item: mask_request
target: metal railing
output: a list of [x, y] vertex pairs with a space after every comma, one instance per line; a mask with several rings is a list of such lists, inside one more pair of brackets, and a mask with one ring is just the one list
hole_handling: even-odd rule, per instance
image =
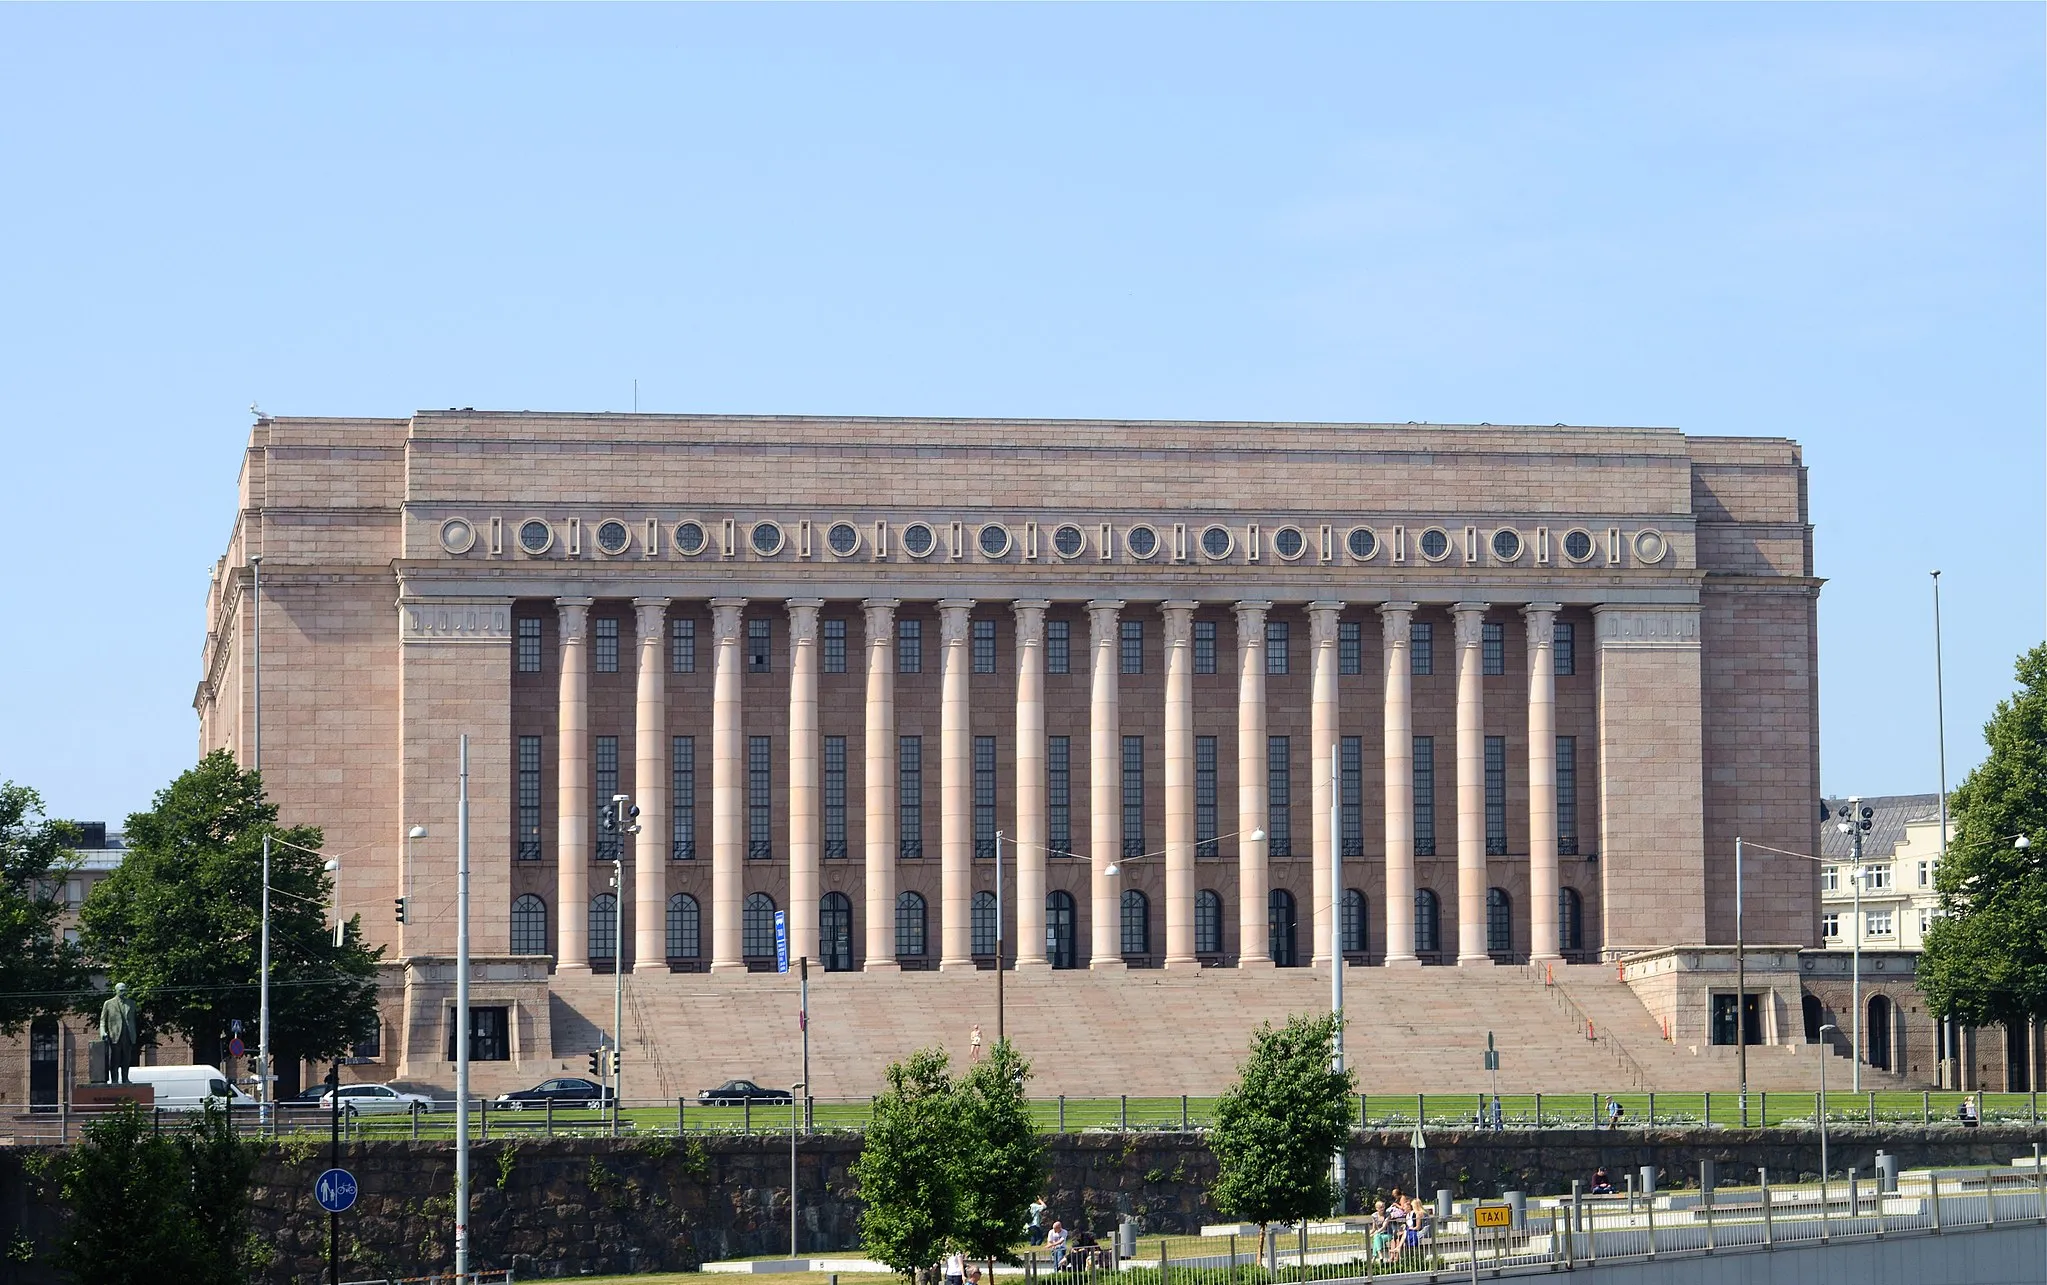
[[1578, 1029], [1590, 1042], [1604, 1047], [1613, 1055], [1618, 1066], [1632, 1077], [1636, 1088], [1644, 1088], [1649, 1082], [1649, 1076], [1634, 1056], [1616, 1039], [1602, 1029], [1555, 978], [1552, 965], [1525, 965], [1524, 975], [1539, 983], [1556, 1004], [1572, 1015]]

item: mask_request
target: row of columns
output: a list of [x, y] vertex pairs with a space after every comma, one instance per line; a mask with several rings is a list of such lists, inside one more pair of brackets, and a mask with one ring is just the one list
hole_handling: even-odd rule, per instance
[[[741, 971], [746, 756], [742, 723], [743, 597], [711, 598], [713, 660], [711, 752], [711, 971]], [[972, 780], [970, 599], [940, 599], [940, 969], [972, 969]], [[895, 598], [865, 602], [865, 969], [894, 970], [897, 831]], [[590, 825], [588, 599], [559, 598], [558, 967], [587, 972], [589, 876]], [[669, 848], [664, 598], [637, 598], [636, 795], [642, 829], [633, 844], [635, 907], [634, 960], [665, 968], [666, 876]], [[1048, 821], [1045, 778], [1044, 627], [1049, 600], [1011, 602], [1016, 622], [1016, 968], [1048, 968], [1045, 926]], [[1165, 653], [1164, 735], [1166, 967], [1197, 967], [1192, 624], [1198, 601], [1163, 602]], [[1120, 599], [1089, 601], [1091, 968], [1116, 969], [1120, 898], [1109, 867], [1121, 853]], [[818, 621], [822, 598], [785, 601], [790, 620], [789, 765], [790, 954], [817, 958], [821, 850]], [[1239, 967], [1268, 967], [1266, 620], [1270, 601], [1235, 603], [1238, 639], [1238, 776]], [[1386, 965], [1415, 967], [1411, 670], [1412, 602], [1380, 603], [1386, 668], [1383, 703]], [[1484, 812], [1483, 602], [1455, 603], [1458, 964], [1489, 965], [1485, 933], [1487, 875]], [[1531, 954], [1537, 960], [1558, 958], [1553, 603], [1523, 606], [1527, 624]], [[1314, 960], [1324, 963], [1341, 950], [1333, 865], [1339, 734], [1338, 621], [1346, 603], [1310, 602]]]

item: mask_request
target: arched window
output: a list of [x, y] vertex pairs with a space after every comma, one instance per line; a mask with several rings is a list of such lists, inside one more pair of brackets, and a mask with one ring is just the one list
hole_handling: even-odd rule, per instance
[[1195, 947], [1197, 954], [1218, 955], [1223, 952], [1223, 905], [1221, 896], [1214, 890], [1205, 889], [1198, 892], [1195, 907]]
[[1297, 918], [1295, 901], [1291, 893], [1284, 889], [1275, 888], [1270, 891], [1268, 901], [1269, 947], [1273, 963], [1279, 967], [1293, 967], [1298, 965], [1297, 944]]
[[844, 894], [834, 891], [825, 894], [819, 904], [819, 944], [821, 963], [825, 971], [850, 971], [852, 967], [852, 909], [850, 901]]
[[1345, 890], [1343, 899], [1341, 929], [1342, 949], [1345, 954], [1364, 954], [1367, 949], [1367, 899], [1362, 891], [1354, 888]]
[[699, 959], [701, 952], [700, 910], [697, 901], [689, 894], [675, 893], [668, 898], [666, 916], [666, 954], [668, 959], [678, 961], [691, 961]]
[[1574, 889], [1567, 887], [1560, 887], [1558, 895], [1558, 926], [1560, 951], [1579, 951], [1583, 949], [1582, 904], [1579, 893]]
[[920, 894], [912, 891], [905, 891], [899, 894], [896, 904], [896, 953], [899, 958], [920, 959], [926, 954], [926, 901]]
[[971, 953], [977, 956], [993, 956], [997, 949], [997, 899], [991, 891], [982, 891], [974, 893], [971, 909]]
[[1430, 889], [1422, 888], [1415, 891], [1415, 948], [1417, 953], [1434, 953], [1440, 951], [1440, 929], [1439, 906], [1436, 894]]
[[776, 955], [775, 915], [776, 907], [773, 898], [763, 892], [748, 894], [743, 904], [742, 929], [742, 956], [751, 959], [773, 959]]
[[1816, 1044], [1820, 1042], [1821, 1027], [1825, 1024], [1825, 1009], [1820, 999], [1813, 995], [1807, 994], [1802, 997], [1802, 1012], [1805, 1041], [1809, 1044]]
[[1138, 889], [1126, 889], [1121, 896], [1121, 954], [1127, 957], [1146, 957], [1150, 955], [1148, 898]]
[[1510, 954], [1513, 949], [1511, 899], [1506, 891], [1498, 887], [1490, 887], [1487, 893], [1487, 913], [1486, 926], [1487, 950], [1489, 954]]
[[1052, 967], [1056, 969], [1071, 969], [1077, 967], [1077, 955], [1075, 945], [1075, 903], [1071, 895], [1065, 891], [1055, 890], [1047, 895], [1046, 934], [1046, 948]]
[[549, 954], [546, 905], [539, 896], [529, 893], [517, 897], [512, 905], [510, 915], [510, 951], [517, 955], [544, 955]]
[[617, 960], [618, 950], [617, 919], [618, 907], [617, 898], [611, 893], [601, 893], [590, 901], [588, 924], [589, 957], [592, 962], [602, 961], [611, 962]]

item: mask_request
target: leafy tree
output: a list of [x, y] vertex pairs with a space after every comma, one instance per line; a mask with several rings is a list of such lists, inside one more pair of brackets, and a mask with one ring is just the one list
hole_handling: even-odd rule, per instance
[[954, 1165], [958, 1190], [957, 1219], [952, 1238], [960, 1249], [974, 1259], [1015, 1261], [1015, 1247], [1022, 1237], [1029, 1206], [1043, 1189], [1045, 1178], [1044, 1148], [1030, 1116], [1024, 1090], [1031, 1073], [1029, 1064], [1006, 1038], [996, 1043], [988, 1057], [974, 1066], [956, 1090], [962, 1144], [955, 1152]]
[[252, 1240], [250, 1196], [257, 1158], [256, 1148], [237, 1135], [225, 1111], [210, 1103], [200, 1117], [176, 1138], [188, 1177], [191, 1205], [189, 1216], [198, 1236], [199, 1254], [196, 1281], [208, 1285], [243, 1285], [248, 1279]]
[[[2047, 643], [2022, 654], [2015, 665], [2020, 690], [1999, 703], [1985, 729], [1990, 754], [1950, 796], [1950, 813], [1956, 832], [1935, 878], [1942, 913], [1930, 927], [1918, 967], [1918, 980], [1935, 1014], [1978, 1026], [2047, 1016]], [[2031, 842], [2022, 850], [2013, 841], [2022, 834]]]
[[263, 836], [271, 835], [271, 1035], [279, 1064], [340, 1056], [376, 1029], [376, 970], [382, 949], [366, 950], [353, 930], [337, 948], [325, 920], [333, 886], [320, 858], [321, 831], [312, 826], [278, 827], [278, 808], [266, 800], [259, 773], [241, 770], [227, 753], [216, 750], [157, 794], [149, 811], [132, 814], [125, 825], [129, 851], [120, 868], [94, 888], [80, 915], [83, 945], [93, 964], [131, 987], [145, 1032], [174, 1031], [190, 1040], [201, 1061], [214, 1061], [233, 1018], [253, 1028], [258, 1014]]
[[1269, 1224], [1328, 1214], [1338, 1197], [1332, 1175], [1332, 1158], [1348, 1137], [1352, 1073], [1332, 1070], [1338, 1017], [1329, 1013], [1315, 1018], [1295, 1014], [1277, 1031], [1267, 1022], [1254, 1033], [1250, 1055], [1236, 1083], [1218, 1100], [1210, 1146], [1218, 1162], [1218, 1175], [1209, 1192], [1212, 1205], [1224, 1215], [1260, 1224], [1262, 1237]]
[[0, 1032], [15, 1034], [34, 1017], [64, 1012], [87, 981], [80, 950], [62, 940], [59, 919], [64, 907], [58, 891], [70, 865], [69, 847], [76, 839], [75, 826], [43, 817], [42, 799], [31, 787], [0, 781]]
[[141, 1109], [130, 1102], [87, 1125], [81, 1145], [61, 1161], [61, 1193], [73, 1216], [59, 1244], [56, 1262], [84, 1285], [150, 1285], [171, 1279], [187, 1285], [242, 1285], [248, 1279], [249, 1199], [254, 1167], [254, 1151], [235, 1136], [223, 1111], [213, 1107], [179, 1134], [159, 1135]]
[[863, 1203], [861, 1230], [865, 1252], [905, 1276], [934, 1263], [947, 1248], [957, 1214], [958, 1200], [954, 1172], [962, 1133], [945, 1053], [929, 1048], [887, 1068], [888, 1090], [876, 1099], [861, 1154], [852, 1169]]

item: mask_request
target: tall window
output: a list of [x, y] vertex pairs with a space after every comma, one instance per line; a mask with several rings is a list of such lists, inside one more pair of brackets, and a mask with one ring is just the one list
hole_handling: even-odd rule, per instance
[[971, 907], [971, 953], [977, 956], [994, 956], [997, 949], [997, 923], [998, 909], [996, 896], [990, 891], [979, 891], [973, 895]]
[[1340, 742], [1340, 832], [1341, 852], [1344, 858], [1363, 858], [1363, 737], [1344, 736]]
[[1416, 735], [1413, 739], [1413, 827], [1414, 853], [1419, 856], [1434, 856], [1436, 851], [1434, 807], [1434, 780], [1433, 737]]
[[1363, 954], [1367, 948], [1366, 914], [1367, 910], [1366, 896], [1360, 889], [1351, 888], [1345, 890], [1343, 897], [1341, 928], [1342, 950], [1347, 954]]
[[676, 736], [671, 739], [671, 859], [676, 860], [693, 860], [696, 854], [695, 845], [696, 786], [693, 736]]
[[1126, 957], [1144, 957], [1150, 955], [1149, 920], [1149, 900], [1142, 891], [1127, 888], [1121, 896], [1121, 954]]
[[747, 812], [748, 816], [748, 855], [750, 859], [763, 860], [772, 858], [772, 738], [767, 736], [750, 736], [748, 740]]
[[1559, 676], [1570, 676], [1575, 674], [1575, 633], [1573, 624], [1565, 622], [1555, 622], [1553, 632], [1554, 673]]
[[1046, 621], [1045, 629], [1046, 651], [1046, 673], [1064, 675], [1071, 673], [1071, 635], [1070, 622], [1063, 620]]
[[1558, 835], [1558, 853], [1564, 855], [1576, 855], [1579, 850], [1575, 737], [1559, 736], [1556, 743], [1556, 808]]
[[819, 903], [819, 947], [821, 964], [826, 971], [850, 971], [852, 967], [852, 910], [850, 900], [842, 893], [834, 891], [825, 894]]
[[1290, 739], [1285, 736], [1269, 736], [1267, 762], [1268, 785], [1267, 852], [1270, 857], [1291, 857], [1290, 806], [1291, 783], [1290, 766]]
[[826, 619], [821, 622], [822, 658], [822, 672], [840, 674], [847, 672], [847, 638], [846, 621], [842, 619]]
[[695, 623], [694, 619], [679, 618], [670, 620], [670, 670], [675, 673], [694, 673], [696, 668], [696, 644]]
[[617, 673], [619, 668], [619, 638], [618, 621], [614, 618], [599, 618], [592, 621], [594, 637], [593, 658], [595, 673]]
[[510, 916], [510, 952], [516, 955], [544, 955], [549, 953], [547, 934], [547, 917], [545, 903], [536, 895], [529, 893], [517, 897], [512, 904]]
[[898, 895], [896, 906], [896, 954], [899, 958], [920, 959], [926, 954], [926, 903], [921, 895], [913, 891], [904, 891]]
[[1295, 901], [1291, 893], [1285, 889], [1275, 888], [1269, 892], [1268, 904], [1269, 952], [1274, 964], [1279, 967], [1293, 967], [1298, 965], [1297, 946], [1298, 925]]
[[1122, 846], [1124, 857], [1140, 857], [1145, 853], [1143, 737], [1125, 736], [1122, 740]]
[[1431, 622], [1413, 621], [1410, 627], [1410, 675], [1424, 676], [1433, 674], [1433, 627]]
[[1195, 948], [1198, 955], [1217, 955], [1222, 953], [1222, 935], [1223, 903], [1218, 892], [1204, 888], [1197, 895], [1195, 906]]
[[846, 736], [824, 736], [822, 743], [822, 829], [823, 857], [828, 860], [842, 860], [848, 856], [846, 801]]
[[971, 654], [972, 672], [979, 674], [992, 674], [996, 672], [996, 622], [990, 619], [971, 621]]
[[1218, 741], [1216, 736], [1197, 736], [1195, 740], [1194, 783], [1194, 810], [1196, 853], [1197, 857], [1214, 857], [1219, 855], [1219, 820], [1217, 766]]
[[1362, 674], [1362, 625], [1357, 622], [1339, 622], [1338, 633], [1339, 674], [1347, 676]]
[[1504, 676], [1505, 672], [1504, 623], [1483, 622], [1481, 643], [1482, 661], [1482, 674], [1486, 676]]
[[1194, 670], [1195, 674], [1210, 675], [1217, 673], [1217, 631], [1215, 621], [1193, 621], [1192, 637]]
[[1563, 951], [1578, 951], [1583, 948], [1582, 905], [1579, 893], [1570, 887], [1560, 887], [1558, 897], [1559, 948]]
[[536, 617], [528, 617], [517, 620], [517, 670], [523, 673], [539, 673], [542, 669], [542, 621]]
[[1487, 951], [1491, 954], [1509, 954], [1513, 951], [1511, 904], [1510, 895], [1503, 889], [1491, 886], [1487, 893]]
[[1290, 673], [1290, 657], [1289, 653], [1290, 629], [1288, 622], [1268, 620], [1265, 625], [1266, 657], [1266, 673], [1272, 675], [1284, 675]]
[[997, 821], [996, 787], [997, 783], [996, 738], [989, 736], [976, 736], [973, 740], [972, 755], [973, 777], [972, 782], [974, 851], [976, 858], [991, 859], [995, 857]]
[[1075, 906], [1073, 896], [1062, 890], [1054, 890], [1047, 895], [1046, 922], [1046, 944], [1048, 957], [1054, 969], [1071, 969], [1077, 967], [1077, 953], [1075, 947]]
[[922, 670], [922, 642], [921, 621], [914, 619], [899, 619], [897, 623], [897, 673], [902, 674], [919, 674]]
[[1485, 736], [1484, 741], [1484, 784], [1486, 851], [1488, 855], [1505, 855], [1508, 850], [1506, 819], [1506, 741], [1504, 736]]
[[772, 672], [772, 620], [766, 616], [747, 620], [747, 672], [754, 674], [766, 674]]
[[743, 905], [742, 920], [742, 956], [749, 959], [772, 959], [776, 958], [775, 903], [772, 897], [761, 891], [747, 895]]
[[1066, 736], [1047, 737], [1047, 811], [1049, 856], [1071, 855], [1071, 820], [1070, 738]]
[[589, 957], [592, 962], [616, 960], [618, 953], [618, 937], [617, 928], [618, 898], [610, 893], [599, 893], [589, 903], [588, 924]]
[[922, 791], [921, 736], [901, 736], [898, 745], [898, 815], [899, 857], [908, 859], [922, 857]]
[[686, 961], [699, 959], [701, 952], [700, 913], [697, 901], [687, 893], [675, 893], [668, 898], [666, 916], [666, 955], [669, 960]]
[[519, 860], [540, 861], [542, 854], [542, 793], [541, 774], [542, 740], [541, 736], [519, 736], [518, 741], [518, 771], [517, 794], [518, 817], [517, 856]]
[[1440, 950], [1440, 922], [1438, 900], [1433, 890], [1422, 888], [1415, 891], [1415, 948], [1418, 953], [1434, 953]]
[[[593, 802], [599, 822], [610, 811], [612, 796], [618, 792], [618, 739], [615, 735], [594, 737], [595, 795]], [[597, 836], [595, 846], [596, 860], [611, 861], [619, 858], [621, 850], [621, 836], [614, 830], [607, 831], [600, 824], [593, 827]]]
[[1143, 674], [1144, 640], [1144, 623], [1140, 620], [1125, 620], [1120, 623], [1120, 673], [1127, 675]]

